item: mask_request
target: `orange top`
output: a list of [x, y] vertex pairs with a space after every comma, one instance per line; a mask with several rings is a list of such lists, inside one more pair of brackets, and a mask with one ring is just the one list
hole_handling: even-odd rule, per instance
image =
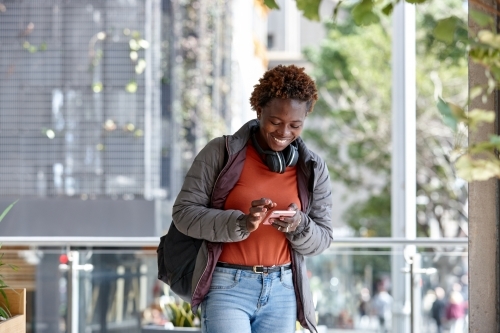
[[[247, 146], [246, 160], [242, 172], [238, 181], [227, 197], [224, 208], [240, 210], [247, 214], [251, 206], [251, 201], [265, 197], [270, 199], [278, 205], [272, 210], [286, 210], [293, 201], [301, 209], [298, 193], [296, 174], [296, 166], [286, 168], [285, 173], [281, 174], [271, 171], [263, 162], [253, 145], [250, 142]], [[289, 244], [284, 234], [270, 225], [265, 225], [263, 221], [255, 231], [251, 233], [248, 238], [240, 242], [224, 243], [222, 252], [219, 261], [234, 264], [251, 266], [256, 265], [268, 266], [285, 264], [291, 262]]]

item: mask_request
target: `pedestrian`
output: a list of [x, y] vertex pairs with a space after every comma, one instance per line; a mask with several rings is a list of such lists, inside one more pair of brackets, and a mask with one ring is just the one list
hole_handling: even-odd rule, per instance
[[[326, 164], [322, 158], [308, 148], [300, 136], [308, 114], [312, 112], [317, 98], [317, 91], [314, 81], [300, 67], [279, 65], [267, 71], [255, 86], [250, 98], [251, 107], [256, 111], [257, 118], [246, 123], [234, 134], [213, 139], [198, 154], [188, 172], [173, 207], [173, 221], [179, 231], [189, 236], [204, 240], [196, 261], [193, 280], [192, 304], [195, 310], [201, 305], [201, 320], [202, 332], [243, 333], [295, 332], [297, 319], [305, 329], [317, 333], [315, 312], [304, 257], [320, 254], [329, 247], [333, 239], [331, 217], [332, 198], [330, 178]], [[275, 210], [288, 210], [293, 216], [271, 215]]]
[[368, 288], [364, 287], [365, 288], [362, 288], [360, 292], [358, 309], [359, 319], [359, 327], [361, 328], [365, 328], [369, 326], [370, 318], [369, 306], [370, 298], [370, 292]]
[[379, 280], [376, 284], [376, 292], [372, 299], [372, 307], [374, 312], [378, 319], [379, 323], [379, 331], [383, 333], [387, 332], [388, 321], [391, 317], [392, 314], [391, 310], [393, 298], [387, 291], [383, 280]]
[[446, 309], [446, 317], [450, 324], [450, 333], [463, 333], [464, 328], [464, 324], [466, 309], [466, 304], [462, 295], [460, 291], [461, 287], [458, 283], [453, 285], [453, 290], [450, 292], [449, 299]]
[[437, 329], [437, 333], [442, 333], [443, 331], [443, 320], [445, 317], [445, 313], [446, 303], [444, 299], [445, 297], [445, 292], [443, 288], [439, 287], [435, 288], [435, 294], [436, 298], [432, 305], [431, 310], [431, 315], [434, 320], [436, 324]]

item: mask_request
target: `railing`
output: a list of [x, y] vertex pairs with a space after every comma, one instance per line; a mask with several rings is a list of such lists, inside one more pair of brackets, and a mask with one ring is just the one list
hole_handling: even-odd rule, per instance
[[[0, 237], [2, 250], [13, 252], [26, 257], [31, 256], [30, 263], [35, 266], [35, 286], [36, 296], [32, 305], [34, 315], [28, 319], [32, 332], [43, 331], [76, 333], [81, 332], [105, 332], [137, 333], [144, 332], [147, 323], [160, 323], [161, 317], [147, 316], [176, 298], [165, 285], [157, 279], [156, 248], [159, 242], [159, 237], [122, 238], [118, 237]], [[386, 315], [386, 323], [390, 332], [390, 316], [398, 311], [403, 312], [419, 325], [420, 329], [414, 332], [429, 333], [435, 332], [435, 324], [428, 314], [431, 302], [435, 296], [433, 289], [439, 285], [449, 292], [460, 285], [465, 299], [468, 291], [466, 283], [462, 278], [467, 272], [467, 254], [468, 242], [467, 238], [447, 239], [435, 239], [421, 238], [412, 240], [388, 238], [340, 238], [335, 240], [330, 249], [318, 256], [307, 258], [307, 265], [311, 278], [311, 286], [316, 306], [319, 323], [324, 332], [377, 332], [379, 324], [373, 300], [376, 285], [375, 281], [379, 279], [390, 288], [392, 257], [403, 256], [409, 260], [407, 267], [398, 268], [401, 273], [413, 276], [415, 281], [408, 309], [395, 309]], [[412, 249], [412, 256], [408, 257], [407, 249]]]
[[[159, 237], [0, 237], [0, 244], [15, 246], [58, 246], [65, 247], [70, 246], [75, 246], [79, 247], [84, 246], [95, 247], [99, 246], [114, 247], [156, 247], [159, 243]], [[394, 247], [400, 245], [411, 245], [431, 247], [454, 246], [468, 246], [468, 238], [441, 238], [437, 239], [431, 238], [420, 238], [414, 239], [381, 237], [377, 238], [362, 238], [356, 237], [333, 239], [332, 248], [339, 247]]]

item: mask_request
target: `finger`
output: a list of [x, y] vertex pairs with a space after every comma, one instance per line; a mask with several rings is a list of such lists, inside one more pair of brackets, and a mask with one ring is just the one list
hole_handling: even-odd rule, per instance
[[274, 218], [270, 219], [271, 223], [274, 222], [278, 223], [278, 222], [285, 227], [289, 224], [291, 224], [295, 221], [295, 217], [281, 217], [277, 218]]
[[282, 231], [283, 227], [282, 226], [277, 224], [273, 224], [273, 227], [279, 231]]
[[[287, 228], [290, 224], [287, 223], [282, 221], [276, 220], [273, 224], [271, 221], [271, 223], [274, 227], [278, 229], [278, 228], [282, 228], [280, 229], [283, 230]], [[291, 228], [290, 226], [289, 230]]]
[[262, 206], [259, 206], [255, 207], [251, 207], [249, 211], [251, 215], [258, 216], [265, 216], [265, 215], [267, 212], [267, 208]]
[[279, 231], [285, 233], [287, 233], [295, 230], [292, 226], [291, 224], [280, 224], [276, 223], [272, 225]]
[[277, 203], [273, 202], [271, 199], [267, 198], [262, 198], [260, 199], [263, 205], [269, 209], [271, 209], [277, 206]]
[[272, 202], [268, 205], [270, 209], [271, 208], [277, 207], [278, 204], [276, 202]]
[[273, 204], [273, 201], [271, 199], [263, 197], [263, 198], [258, 199], [251, 202], [251, 205], [255, 207], [260, 206], [268, 206]]

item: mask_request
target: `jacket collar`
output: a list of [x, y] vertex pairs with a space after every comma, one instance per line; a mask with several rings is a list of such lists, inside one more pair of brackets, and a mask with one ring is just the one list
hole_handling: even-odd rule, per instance
[[230, 155], [234, 154], [242, 150], [246, 145], [248, 141], [253, 130], [259, 126], [259, 122], [254, 118], [246, 123], [238, 130], [234, 134], [226, 136], [228, 152], [229, 156]]

